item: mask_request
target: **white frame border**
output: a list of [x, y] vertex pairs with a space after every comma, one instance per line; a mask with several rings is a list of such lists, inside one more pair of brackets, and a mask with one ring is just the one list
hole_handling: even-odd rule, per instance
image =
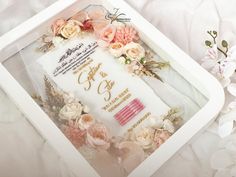
[[[150, 39], [157, 39], [157, 41], [163, 41], [156, 46], [154, 40], [144, 41], [153, 47], [160, 55], [168, 57], [173, 65], [174, 68], [204, 94], [209, 99], [208, 103], [187, 122], [165, 143], [134, 170], [128, 177], [142, 177], [150, 176], [159, 168], [185, 144], [190, 141], [193, 136], [214, 120], [223, 106], [224, 102], [224, 93], [223, 89], [217, 80], [206, 71], [168, 39], [125, 2], [122, 0], [106, 0], [114, 6], [120, 8], [128, 14], [128, 16], [132, 18], [132, 22], [137, 25], [139, 29], [142, 29], [142, 35], [143, 35]], [[49, 142], [62, 157], [74, 173], [79, 176], [92, 177], [100, 176], [97, 173], [81, 155], [41, 109], [30, 96], [18, 83], [10, 74], [3, 65], [0, 65], [0, 86], [15, 103], [44, 138], [48, 140]], [[33, 17], [6, 34], [0, 38], [0, 51], [1, 61], [5, 60], [14, 53], [18, 52], [19, 48], [10, 47], [13, 43], [21, 41], [21, 38], [37, 28], [40, 24], [45, 22], [49, 19], [55, 19], [56, 15], [66, 8], [72, 8], [71, 13], [76, 11], [71, 7], [77, 3], [77, 0], [60, 0], [51, 6]], [[30, 39], [22, 44], [22, 48], [31, 42]], [[165, 51], [171, 51], [167, 55]], [[80, 166], [77, 166], [78, 162]]]

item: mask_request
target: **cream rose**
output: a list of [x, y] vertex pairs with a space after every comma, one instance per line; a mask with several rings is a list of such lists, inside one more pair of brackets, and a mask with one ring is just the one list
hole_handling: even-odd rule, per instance
[[153, 143], [154, 131], [152, 128], [142, 128], [140, 129], [135, 132], [134, 133], [134, 137], [133, 137], [135, 142], [145, 149], [149, 149], [153, 147]]
[[120, 57], [122, 55], [123, 51], [123, 47], [124, 47], [122, 43], [118, 42], [110, 44], [109, 51], [114, 57]]
[[62, 28], [61, 26], [60, 33], [64, 38], [69, 39], [67, 38], [72, 38], [76, 36], [81, 31], [80, 26], [84, 25], [80, 22], [75, 20], [69, 20]]
[[83, 110], [83, 106], [79, 103], [77, 102], [73, 102], [75, 103], [71, 103], [67, 104], [60, 110], [59, 115], [60, 118], [66, 120], [74, 120], [80, 117]]
[[132, 42], [128, 44], [124, 47], [124, 54], [126, 54], [126, 55], [129, 59], [134, 60], [140, 61], [144, 56], [145, 58], [145, 51], [143, 47], [140, 44]]
[[78, 125], [81, 130], [85, 130], [89, 128], [89, 127], [95, 123], [95, 119], [89, 114], [83, 114], [79, 120], [78, 123]]
[[106, 128], [104, 124], [99, 123], [95, 123], [88, 128], [87, 133], [87, 138], [88, 144], [95, 148], [102, 149], [108, 149], [110, 146], [110, 140], [111, 138], [107, 128]]

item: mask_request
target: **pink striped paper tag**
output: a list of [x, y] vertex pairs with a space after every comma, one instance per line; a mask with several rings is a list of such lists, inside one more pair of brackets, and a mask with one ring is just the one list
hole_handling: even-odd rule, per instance
[[114, 117], [115, 117], [115, 118], [120, 124], [121, 125], [123, 126], [133, 118], [145, 108], [145, 106], [141, 103], [139, 99], [138, 100], [137, 98], [132, 101], [126, 106], [117, 113], [116, 113]]

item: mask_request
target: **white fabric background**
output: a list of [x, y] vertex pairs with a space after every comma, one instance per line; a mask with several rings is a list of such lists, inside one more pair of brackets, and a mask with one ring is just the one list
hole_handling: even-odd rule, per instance
[[[236, 40], [236, 0], [153, 0], [128, 0], [129, 3], [139, 11], [146, 18], [187, 53], [197, 60], [201, 59], [205, 53], [204, 41], [208, 38], [206, 31], [215, 29], [220, 32], [222, 38], [228, 40], [232, 46]], [[1, 102], [0, 109], [0, 144], [1, 148], [0, 155], [0, 176], [5, 177], [47, 177], [62, 176], [67, 177], [72, 176], [63, 162], [54, 152], [42, 139], [26, 120], [8, 100], [1, 92], [0, 97]], [[194, 140], [184, 147], [159, 170], [152, 176], [159, 177], [209, 177], [214, 176], [215, 172], [210, 165], [210, 159], [212, 155], [218, 148], [219, 138], [216, 132], [217, 126], [215, 123]], [[53, 0], [0, 0], [0, 35], [6, 32], [53, 2]]]

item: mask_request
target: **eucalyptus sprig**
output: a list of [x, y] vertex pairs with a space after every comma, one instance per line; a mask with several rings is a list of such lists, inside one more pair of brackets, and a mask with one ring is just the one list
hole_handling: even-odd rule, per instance
[[[213, 39], [213, 44], [210, 40], [206, 40], [205, 43], [205, 45], [211, 48], [214, 46], [212, 45], [217, 45], [217, 42], [216, 40], [218, 35], [217, 31], [207, 31], [207, 32]], [[225, 57], [227, 57], [228, 47], [228, 42], [226, 40], [222, 40], [221, 42], [221, 46], [224, 48], [222, 49], [218, 46], [217, 46], [217, 50], [221, 52]]]

